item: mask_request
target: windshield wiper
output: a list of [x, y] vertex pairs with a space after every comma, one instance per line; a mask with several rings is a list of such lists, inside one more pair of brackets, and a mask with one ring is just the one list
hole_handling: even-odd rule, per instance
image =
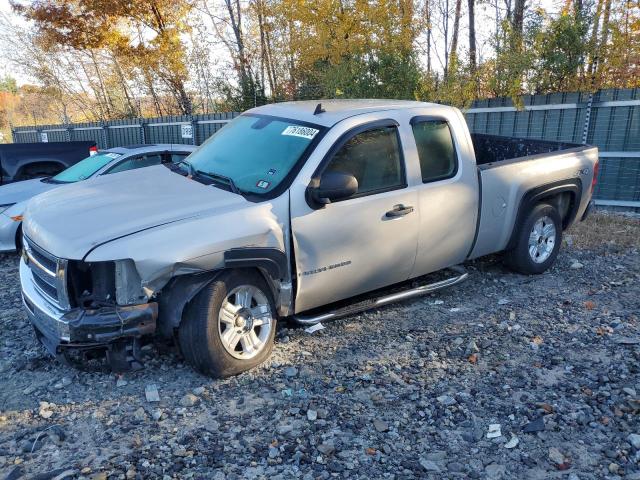
[[242, 192], [235, 184], [233, 180], [229, 177], [223, 175], [210, 172], [206, 172], [199, 170], [195, 170], [195, 174], [206, 177], [210, 179], [215, 183], [224, 185], [229, 187], [232, 192], [238, 194], [242, 194]]

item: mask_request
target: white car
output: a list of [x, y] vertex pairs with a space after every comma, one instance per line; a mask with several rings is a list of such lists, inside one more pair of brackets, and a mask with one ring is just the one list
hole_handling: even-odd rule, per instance
[[90, 156], [52, 177], [31, 179], [0, 186], [0, 252], [9, 252], [21, 249], [21, 227], [24, 209], [28, 200], [39, 194], [67, 184], [73, 183], [94, 177], [166, 163], [178, 163], [188, 156], [196, 147], [191, 145], [171, 144], [153, 144], [149, 145], [135, 145], [98, 151], [95, 155]]

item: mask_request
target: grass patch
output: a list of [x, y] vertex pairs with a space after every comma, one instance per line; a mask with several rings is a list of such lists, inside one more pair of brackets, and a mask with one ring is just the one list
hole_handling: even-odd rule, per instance
[[577, 222], [565, 233], [572, 238], [574, 248], [585, 249], [592, 249], [606, 245], [611, 245], [629, 248], [636, 248], [640, 247], [640, 216], [636, 216], [619, 214], [602, 211], [594, 211], [585, 222]]

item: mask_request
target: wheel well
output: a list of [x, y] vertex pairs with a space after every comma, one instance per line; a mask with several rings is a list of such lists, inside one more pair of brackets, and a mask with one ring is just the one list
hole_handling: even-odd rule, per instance
[[581, 198], [582, 188], [582, 181], [578, 178], [551, 183], [540, 186], [529, 191], [524, 194], [521, 200], [513, 227], [510, 239], [506, 247], [506, 251], [514, 248], [521, 223], [531, 209], [536, 205], [540, 203], [549, 203], [557, 209], [562, 219], [563, 230], [570, 226], [576, 217]]
[[54, 175], [64, 170], [65, 166], [58, 162], [34, 162], [22, 166], [15, 176], [19, 179], [25, 179], [32, 176], [41, 175]]
[[569, 191], [563, 191], [565, 192], [558, 193], [543, 197], [535, 204], [543, 203], [547, 203], [556, 208], [559, 213], [562, 220], [563, 230], [568, 227], [572, 218], [572, 212], [576, 206], [576, 196], [575, 192]]
[[221, 273], [232, 270], [252, 272], [256, 272], [263, 277], [265, 281], [271, 290], [273, 299], [277, 302], [278, 296], [278, 291], [276, 283], [264, 269], [257, 267], [245, 267], [235, 268], [224, 268], [210, 272], [196, 274], [182, 275], [172, 278], [161, 291], [158, 299], [159, 307], [159, 320], [158, 325], [160, 334], [166, 337], [171, 337], [174, 331], [181, 323], [184, 311], [190, 302], [208, 285], [215, 280]]

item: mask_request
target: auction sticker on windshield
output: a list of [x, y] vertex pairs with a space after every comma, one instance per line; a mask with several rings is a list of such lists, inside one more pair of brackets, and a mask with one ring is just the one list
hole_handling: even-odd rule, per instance
[[282, 133], [282, 135], [302, 137], [308, 139], [313, 139], [319, 130], [309, 127], [299, 126], [295, 126], [291, 125], [286, 127]]

